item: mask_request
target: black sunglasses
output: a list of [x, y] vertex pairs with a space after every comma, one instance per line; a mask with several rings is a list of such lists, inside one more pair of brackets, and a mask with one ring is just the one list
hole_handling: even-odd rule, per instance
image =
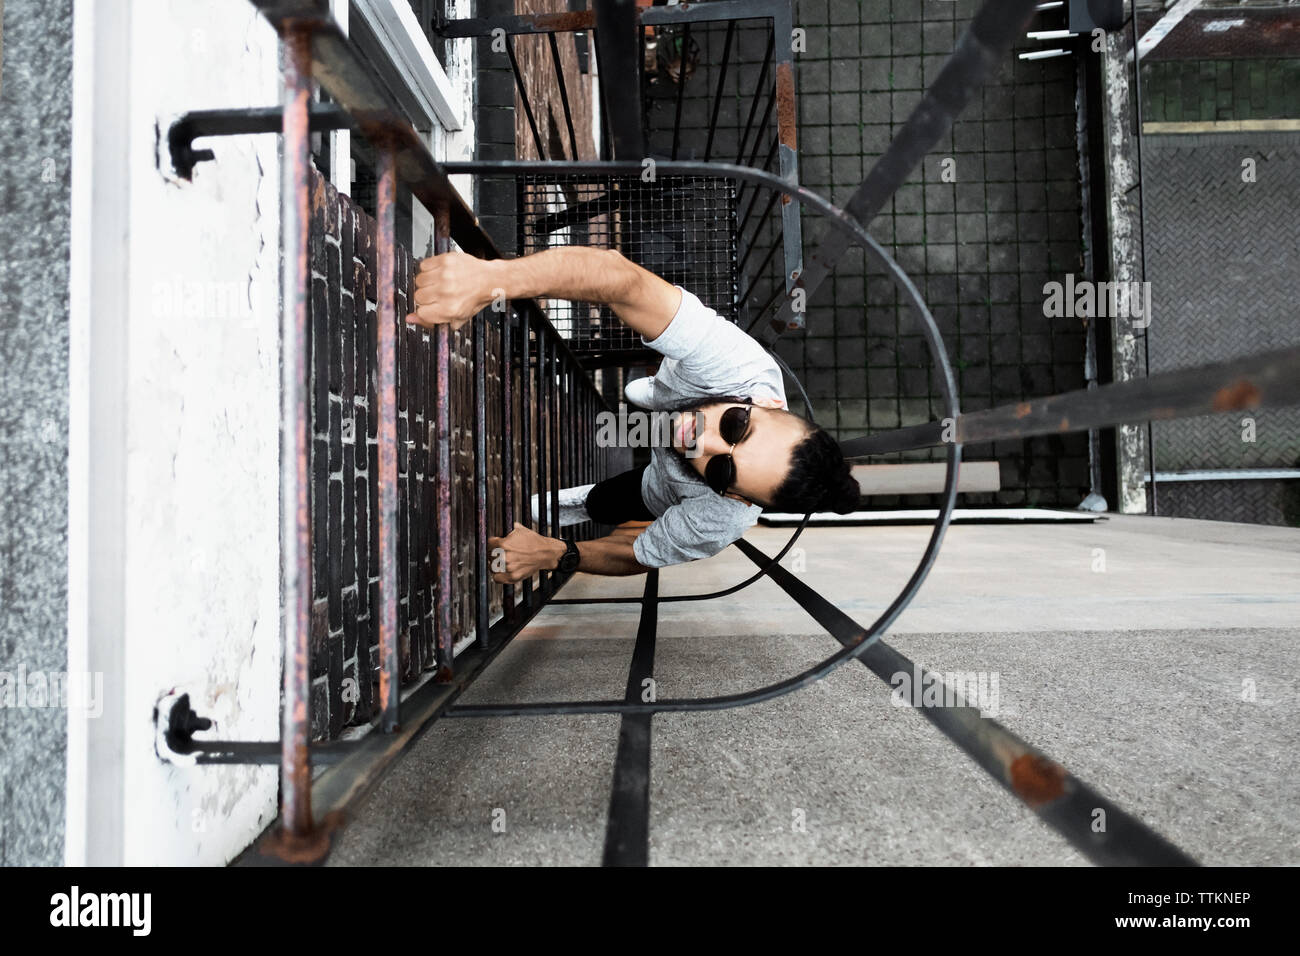
[[[733, 449], [745, 437], [749, 428], [752, 406], [746, 405], [729, 407], [721, 416], [718, 428], [720, 437]], [[724, 455], [716, 455], [711, 458], [705, 469], [705, 479], [710, 488], [723, 497], [735, 482], [736, 472], [733, 458], [730, 452]]]

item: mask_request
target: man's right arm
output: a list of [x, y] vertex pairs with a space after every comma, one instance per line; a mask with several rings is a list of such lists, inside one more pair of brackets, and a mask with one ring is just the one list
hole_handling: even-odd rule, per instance
[[[488, 537], [487, 544], [491, 550], [494, 580], [504, 583], [518, 582], [531, 577], [539, 571], [554, 571], [567, 549], [562, 539], [544, 536], [516, 522], [509, 535]], [[632, 544], [643, 530], [639, 527], [620, 527], [604, 538], [578, 542], [579, 560], [578, 570], [599, 575], [622, 576], [646, 573], [650, 568], [639, 563]]]
[[650, 341], [658, 337], [672, 321], [681, 303], [681, 290], [614, 251], [587, 247], [562, 247], [514, 259], [482, 260], [456, 251], [421, 260], [415, 280], [415, 310], [407, 319], [428, 327], [446, 323], [457, 327], [498, 298], [553, 298], [609, 304], [623, 323]]

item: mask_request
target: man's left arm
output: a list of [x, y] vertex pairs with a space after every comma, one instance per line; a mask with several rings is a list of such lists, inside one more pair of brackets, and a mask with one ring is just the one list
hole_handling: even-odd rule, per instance
[[647, 338], [657, 338], [671, 322], [682, 300], [679, 288], [627, 259], [616, 250], [577, 246], [554, 248], [513, 259], [481, 260], [461, 252], [449, 252], [421, 260], [414, 281], [414, 310], [406, 319], [427, 327], [450, 323], [455, 329], [499, 298], [552, 298], [608, 304], [627, 327]]

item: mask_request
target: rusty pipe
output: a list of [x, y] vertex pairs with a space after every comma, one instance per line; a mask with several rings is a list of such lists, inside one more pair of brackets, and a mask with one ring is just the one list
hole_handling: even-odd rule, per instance
[[312, 78], [311, 27], [290, 25], [284, 36], [284, 106], [281, 178], [282, 307], [281, 312], [281, 453], [280, 498], [282, 573], [283, 702], [281, 716], [281, 813], [283, 829], [292, 837], [305, 837], [312, 830], [310, 752], [310, 691], [309, 646], [311, 603], [311, 519], [309, 501], [309, 400], [307, 374], [309, 279], [308, 267], [310, 146], [309, 118]]

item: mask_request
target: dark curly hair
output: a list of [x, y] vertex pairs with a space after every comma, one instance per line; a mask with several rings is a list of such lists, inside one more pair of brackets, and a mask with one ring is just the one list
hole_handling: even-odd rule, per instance
[[860, 487], [852, 476], [850, 464], [845, 461], [838, 444], [826, 431], [811, 425], [808, 434], [792, 451], [790, 469], [767, 507], [771, 510], [797, 514], [809, 512], [829, 511], [844, 515], [857, 510], [861, 496]]

